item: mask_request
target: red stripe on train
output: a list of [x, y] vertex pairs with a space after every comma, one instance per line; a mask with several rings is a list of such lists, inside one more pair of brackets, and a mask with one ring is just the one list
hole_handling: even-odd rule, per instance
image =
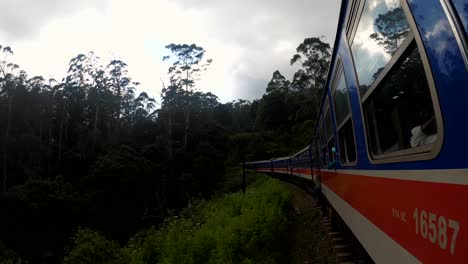
[[427, 263], [466, 263], [468, 259], [468, 186], [452, 184], [393, 179], [328, 172], [322, 172], [322, 183], [332, 190], [344, 200], [422, 262]]
[[[305, 168], [300, 168], [296, 169], [293, 169], [292, 172], [295, 173], [307, 174], [311, 175], [311, 169]], [[273, 168], [273, 172], [283, 172], [290, 173], [290, 169], [288, 168]], [[271, 169], [269, 168], [257, 168], [256, 171], [260, 171], [265, 172], [263, 171], [271, 172]]]

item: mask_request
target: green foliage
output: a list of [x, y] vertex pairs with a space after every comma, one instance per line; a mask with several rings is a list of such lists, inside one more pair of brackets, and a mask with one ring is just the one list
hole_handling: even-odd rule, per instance
[[[269, 258], [269, 263], [273, 263], [272, 253], [285, 230], [287, 222], [287, 211], [289, 207], [289, 193], [275, 180], [267, 178], [262, 178], [252, 185], [246, 194], [236, 193], [208, 202], [204, 202], [197, 206], [199, 217], [195, 222], [189, 219], [173, 219], [161, 229], [149, 231], [143, 241], [139, 259], [144, 259], [148, 263], [241, 263], [262, 262]], [[147, 246], [150, 245], [160, 245], [152, 248]]]
[[292, 64], [298, 63], [303, 67], [295, 73], [291, 83], [293, 90], [300, 91], [310, 89], [323, 90], [325, 84], [327, 72], [331, 57], [331, 49], [329, 44], [321, 40], [320, 37], [311, 37], [305, 39], [296, 49], [297, 53], [292, 58], [290, 62]]
[[[80, 225], [97, 230], [111, 239], [122, 242], [139, 229], [159, 224], [170, 211], [178, 211], [195, 197], [206, 198], [222, 190], [221, 184], [226, 166], [238, 165], [242, 160], [256, 160], [286, 155], [309, 143], [316, 112], [320, 90], [294, 79], [290, 82], [276, 70], [267, 86], [267, 94], [261, 99], [252, 101], [240, 100], [220, 104], [216, 95], [195, 90], [199, 76], [213, 61], [204, 59], [205, 50], [197, 45], [172, 44], [167, 46], [170, 53], [169, 86], [163, 88], [160, 109], [154, 110], [156, 102], [145, 93], [134, 94], [139, 84], [129, 76], [126, 62], [117, 59], [105, 61], [92, 52], [78, 55], [70, 60], [66, 77], [62, 81], [48, 80], [40, 76], [30, 77], [13, 62], [11, 47], [1, 47], [0, 78], [0, 206], [6, 212], [0, 219], [0, 231], [5, 248], [0, 247], [2, 259], [47, 263], [54, 262], [63, 257], [63, 248], [72, 232]], [[298, 49], [299, 59], [308, 61], [303, 66], [301, 78], [307, 81], [319, 78], [327, 50], [327, 44], [308, 40]], [[154, 235], [152, 240], [142, 234], [122, 250], [122, 254], [134, 256], [133, 251], [141, 251], [144, 243], [161, 246]], [[217, 238], [212, 232], [197, 227], [201, 241], [204, 237]], [[244, 263], [259, 262], [253, 256], [243, 258]], [[200, 254], [212, 244], [200, 244]], [[140, 256], [154, 260], [153, 252]], [[19, 253], [12, 256], [7, 248]], [[255, 221], [245, 216], [242, 221]], [[226, 244], [226, 251], [235, 249]], [[139, 258], [131, 259], [137, 264]], [[159, 235], [161, 230], [152, 230]]]
[[157, 169], [154, 164], [142, 157], [140, 153], [128, 146], [120, 146], [99, 158], [96, 163], [92, 173], [88, 176], [83, 178], [81, 183], [82, 193], [86, 196], [87, 200], [86, 206], [82, 209], [88, 217], [87, 225], [95, 227], [104, 232], [112, 235], [113, 239], [126, 239], [134, 232], [137, 227], [137, 219], [144, 214], [146, 204], [144, 198], [151, 195], [158, 180], [154, 170]]
[[118, 244], [114, 241], [110, 241], [97, 232], [87, 229], [79, 229], [73, 239], [73, 248], [64, 259], [64, 263], [69, 264], [122, 264], [126, 263], [124, 255]]
[[287, 214], [290, 204], [290, 194], [278, 181], [264, 176], [252, 184], [246, 194], [235, 193], [210, 201], [198, 201], [193, 209], [196, 215], [193, 219], [176, 217], [170, 219], [159, 229], [152, 228], [135, 236], [125, 248], [119, 248], [116, 243], [105, 239], [97, 233], [90, 230], [79, 230], [74, 239], [74, 244], [69, 254], [65, 259], [65, 263], [122, 263], [126, 261], [133, 264], [154, 263], [252, 263], [274, 263], [275, 252], [285, 232], [287, 224]]
[[6, 248], [3, 242], [3, 241], [0, 240], [0, 264], [27, 264], [30, 262], [21, 258], [17, 253], [10, 249]]

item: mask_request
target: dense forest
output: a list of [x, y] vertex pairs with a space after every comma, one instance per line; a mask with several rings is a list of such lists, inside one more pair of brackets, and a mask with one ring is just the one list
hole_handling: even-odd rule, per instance
[[208, 197], [216, 193], [223, 181], [226, 168], [235, 166], [243, 160], [254, 160], [290, 154], [310, 141], [331, 55], [331, 47], [319, 38], [311, 37], [304, 40], [297, 48], [297, 54], [293, 54], [290, 63], [301, 67], [289, 81], [278, 71], [274, 72], [270, 81], [265, 84], [266, 92], [261, 99], [250, 101], [240, 99], [229, 103], [220, 103], [215, 94], [202, 92], [197, 83], [203, 74], [217, 58], [208, 59], [203, 48], [194, 44], [167, 44], [167, 55], [162, 59], [172, 63], [167, 72], [169, 83], [163, 83], [161, 98], [157, 100], [140, 91], [138, 82], [129, 76], [126, 63], [120, 59], [104, 60], [94, 53], [80, 54], [70, 60], [66, 77], [61, 81], [35, 76], [31, 77], [15, 63], [12, 47], [0, 47], [0, 156], [1, 172], [0, 207], [3, 211], [0, 221], [0, 263], [62, 263], [71, 245], [70, 238], [83, 227], [98, 231], [103, 235], [120, 243], [125, 243], [139, 230], [159, 225], [166, 217], [186, 206], [194, 199]]

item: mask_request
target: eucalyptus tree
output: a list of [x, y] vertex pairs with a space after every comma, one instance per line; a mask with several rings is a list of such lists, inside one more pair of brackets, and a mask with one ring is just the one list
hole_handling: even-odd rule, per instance
[[4, 46], [0, 45], [0, 51], [2, 58], [0, 61], [0, 86], [1, 84], [0, 95], [2, 100], [6, 100], [6, 107], [7, 105], [6, 114], [6, 123], [4, 133], [2, 148], [2, 172], [3, 176], [2, 189], [4, 193], [7, 189], [8, 183], [8, 147], [10, 136], [11, 123], [12, 115], [12, 110], [14, 98], [14, 88], [15, 84], [14, 80], [15, 76], [15, 73], [19, 67], [18, 65], [11, 62], [10, 60], [13, 53], [12, 49], [8, 46]]
[[273, 74], [272, 78], [268, 84], [266, 90], [267, 94], [275, 91], [284, 92], [289, 92], [290, 88], [290, 81], [285, 78], [277, 69]]
[[113, 93], [115, 100], [114, 105], [113, 115], [116, 122], [116, 132], [118, 133], [120, 129], [120, 123], [122, 118], [129, 118], [131, 114], [131, 104], [134, 97], [134, 92], [135, 88], [139, 83], [132, 81], [128, 74], [127, 64], [123, 60], [114, 59], [106, 66], [106, 70], [108, 74], [109, 83], [109, 87]]
[[[203, 60], [205, 50], [201, 47], [194, 44], [189, 45], [187, 44], [171, 44], [165, 46], [172, 54], [163, 57], [163, 61], [169, 60], [172, 62], [172, 66], [168, 70], [169, 77], [171, 87], [185, 87], [185, 98], [189, 98], [193, 92], [195, 86], [195, 82], [199, 79], [201, 72], [206, 70], [212, 62], [212, 59]], [[187, 152], [188, 138], [190, 123], [190, 100], [186, 100], [185, 111], [184, 134], [184, 151]]]
[[305, 39], [296, 49], [297, 53], [293, 55], [290, 61], [290, 65], [299, 64], [302, 68], [294, 74], [292, 82], [292, 88], [297, 90], [308, 89], [317, 89], [322, 90], [326, 80], [326, 76], [331, 58], [331, 49], [329, 44], [324, 42], [318, 37], [311, 37]]
[[291, 83], [291, 90], [302, 94], [302, 98], [303, 102], [300, 103], [302, 112], [312, 112], [314, 117], [317, 114], [321, 96], [323, 92], [331, 57], [331, 48], [329, 44], [323, 41], [318, 37], [311, 37], [305, 39], [296, 49], [297, 53], [293, 55], [290, 64], [299, 64], [301, 67], [293, 76]]

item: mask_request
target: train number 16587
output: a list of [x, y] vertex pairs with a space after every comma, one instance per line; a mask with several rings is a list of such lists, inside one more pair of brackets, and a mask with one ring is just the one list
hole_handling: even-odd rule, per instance
[[[415, 230], [417, 235], [421, 235], [422, 238], [427, 239], [431, 242], [435, 244], [437, 243], [441, 249], [447, 249], [448, 244], [449, 246], [450, 254], [454, 255], [457, 237], [460, 227], [459, 222], [451, 219], [447, 219], [443, 216], [438, 216], [433, 213], [429, 213], [424, 210], [419, 210], [416, 208], [413, 214], [413, 218], [415, 221]], [[448, 228], [452, 230], [452, 232], [448, 232]], [[449, 233], [451, 233], [451, 237], [449, 237]]]

